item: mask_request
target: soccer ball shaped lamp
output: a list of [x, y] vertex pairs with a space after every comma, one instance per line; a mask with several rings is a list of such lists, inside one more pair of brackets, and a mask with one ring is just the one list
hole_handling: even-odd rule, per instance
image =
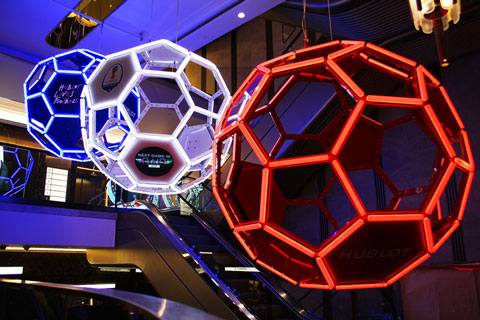
[[[233, 232], [250, 256], [260, 265], [292, 283], [306, 288], [335, 289], [371, 288], [388, 286], [430, 257], [458, 227], [464, 212], [473, 177], [474, 164], [468, 138], [464, 126], [444, 88], [423, 66], [377, 46], [358, 41], [336, 41], [289, 53], [258, 65], [234, 95], [216, 132], [214, 145], [215, 161], [223, 156], [223, 144], [233, 137], [233, 155], [223, 167], [216, 161], [212, 180], [215, 195]], [[299, 124], [302, 132], [291, 132], [292, 120], [282, 117], [288, 108], [297, 108], [290, 114], [317, 107], [321, 96], [315, 97], [315, 88], [324, 86], [336, 94], [319, 113], [316, 127]], [[310, 103], [295, 104], [302, 91], [310, 89]], [[267, 91], [273, 86], [279, 90], [268, 100]], [[447, 187], [453, 193], [455, 197], [446, 197]]]
[[81, 141], [80, 118], [80, 94], [88, 76], [104, 57], [87, 50], [75, 50], [49, 58], [38, 63], [27, 78], [24, 84], [24, 91], [27, 120], [27, 130], [39, 144], [57, 156], [76, 161], [90, 161]]
[[[89, 79], [82, 96], [84, 96], [83, 135], [87, 152], [100, 170], [108, 177], [129, 191], [151, 194], [181, 193], [195, 186], [211, 175], [212, 169], [212, 144], [214, 132], [218, 121], [230, 97], [229, 92], [216, 66], [209, 61], [167, 40], [161, 40], [110, 55], [102, 62]], [[123, 125], [127, 126], [130, 133], [126, 137], [122, 149], [115, 152], [109, 150], [97, 132], [103, 133], [108, 127], [98, 128], [95, 120], [100, 112], [117, 105], [121, 115]], [[127, 96], [133, 90], [138, 90], [141, 102], [141, 111], [138, 118], [132, 118], [130, 112], [124, 107]], [[210, 93], [201, 90], [194, 85], [200, 74], [201, 67], [212, 76], [213, 88]], [[112, 119], [112, 123], [118, 120]]]
[[[80, 96], [88, 78], [103, 59], [101, 55], [85, 49], [79, 49], [54, 56], [40, 62], [36, 65], [24, 83], [24, 90], [27, 121], [27, 130], [38, 143], [58, 157], [80, 162], [91, 161], [88, 155], [85, 151], [82, 139], [80, 115]], [[133, 113], [138, 115], [139, 105], [139, 95], [134, 91], [129, 94], [128, 105]], [[107, 110], [96, 118], [98, 128], [105, 123], [109, 115]], [[114, 142], [107, 143], [107, 147], [111, 150], [117, 150], [123, 142], [118, 140]], [[125, 126], [118, 125], [118, 128], [128, 132]], [[114, 114], [119, 117], [118, 109]]]

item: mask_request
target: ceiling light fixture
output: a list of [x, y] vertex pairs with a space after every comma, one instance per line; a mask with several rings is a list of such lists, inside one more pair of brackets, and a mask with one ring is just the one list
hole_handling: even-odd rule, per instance
[[0, 267], [0, 275], [19, 275], [23, 274], [23, 266], [2, 266], [4, 267]]
[[45, 39], [47, 43], [54, 47], [62, 49], [69, 49], [74, 47], [85, 37], [119, 7], [127, 0], [108, 0], [102, 1], [81, 0], [58, 25], [55, 26]]
[[455, 24], [459, 21], [460, 17], [461, 7], [460, 0], [409, 0], [414, 24], [417, 30], [421, 30], [428, 35], [434, 30], [440, 66], [445, 67], [449, 65], [445, 45], [443, 32], [448, 29], [451, 21]]
[[246, 16], [244, 12], [239, 12], [237, 15], [237, 17], [241, 19], [245, 18], [245, 16]]

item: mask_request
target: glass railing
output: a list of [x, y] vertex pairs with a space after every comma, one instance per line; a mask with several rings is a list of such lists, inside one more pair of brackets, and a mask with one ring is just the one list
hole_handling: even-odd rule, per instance
[[215, 320], [219, 318], [194, 308], [172, 301], [146, 295], [111, 289], [88, 289], [59, 284], [8, 279], [0, 279], [0, 320], [31, 319], [43, 319], [48, 320], [69, 319], [95, 320], [100, 319], [139, 320], [162, 319], [196, 319]]

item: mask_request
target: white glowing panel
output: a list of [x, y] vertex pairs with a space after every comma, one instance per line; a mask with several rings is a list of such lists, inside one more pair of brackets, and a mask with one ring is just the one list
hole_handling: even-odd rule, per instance
[[[108, 177], [129, 191], [151, 194], [166, 194], [183, 192], [197, 185], [212, 174], [212, 144], [215, 128], [230, 98], [230, 94], [218, 69], [213, 63], [167, 40], [160, 40], [110, 55], [101, 63], [88, 80], [82, 92], [82, 132], [86, 151], [98, 168]], [[125, 139], [121, 149], [113, 151], [107, 147], [104, 137], [115, 128], [117, 137], [123, 135]], [[202, 90], [192, 84], [198, 83], [202, 68], [211, 75], [214, 82], [213, 90]], [[140, 115], [131, 112], [126, 103], [130, 92], [138, 92], [140, 99]], [[97, 128], [97, 114], [108, 109], [109, 119], [101, 128]], [[118, 128], [126, 129], [121, 132]]]

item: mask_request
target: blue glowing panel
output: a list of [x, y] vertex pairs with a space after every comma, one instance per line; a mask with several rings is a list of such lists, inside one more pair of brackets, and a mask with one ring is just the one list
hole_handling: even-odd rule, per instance
[[25, 149], [16, 148], [12, 147], [0, 146], [0, 194], [7, 196], [12, 196], [23, 190], [27, 183], [32, 170], [34, 161], [30, 151]]
[[80, 95], [88, 77], [104, 58], [100, 55], [90, 51], [80, 49], [61, 54], [42, 61], [37, 64], [25, 81], [24, 90], [27, 119], [27, 129], [37, 142], [57, 156], [67, 159], [81, 162], [90, 160], [84, 149], [81, 132], [80, 121]]

